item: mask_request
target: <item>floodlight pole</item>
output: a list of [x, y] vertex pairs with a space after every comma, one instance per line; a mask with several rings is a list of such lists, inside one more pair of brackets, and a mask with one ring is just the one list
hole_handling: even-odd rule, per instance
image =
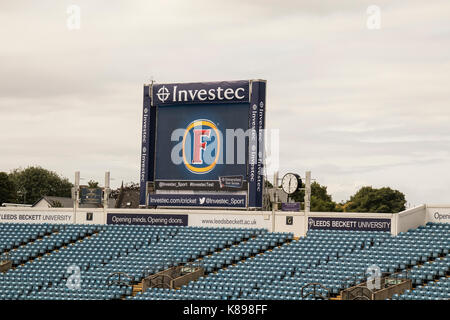
[[309, 213], [310, 211], [311, 190], [311, 171], [306, 171], [305, 182], [305, 195], [304, 199], [305, 205], [305, 213]]
[[74, 221], [75, 225], [77, 221], [76, 216], [77, 218], [77, 212], [79, 205], [79, 196], [80, 178], [80, 173], [81, 172], [77, 171], [75, 172], [75, 176], [74, 195]]
[[110, 189], [110, 173], [108, 170], [106, 173], [105, 171], [105, 176], [104, 193], [104, 201], [103, 205], [104, 209], [106, 209], [108, 208]]
[[275, 211], [278, 210], [278, 192], [277, 194], [278, 186], [278, 171], [275, 171], [274, 174], [273, 193], [274, 191], [274, 200], [272, 204], [272, 232], [275, 232]]
[[309, 218], [308, 220], [308, 215], [310, 212], [311, 191], [311, 171], [306, 171], [305, 176], [305, 189], [304, 204], [305, 210], [304, 217], [305, 215], [304, 224], [304, 235], [306, 236], [308, 228], [308, 224]]

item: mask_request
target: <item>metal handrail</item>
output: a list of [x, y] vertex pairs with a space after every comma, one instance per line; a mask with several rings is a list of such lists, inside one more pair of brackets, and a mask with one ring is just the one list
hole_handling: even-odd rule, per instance
[[[150, 282], [150, 288], [156, 288], [173, 289], [171, 285], [171, 281], [174, 279], [171, 276], [162, 274], [157, 274], [152, 277], [153, 278], [148, 279]], [[159, 280], [157, 279], [161, 279], [160, 283], [156, 283], [153, 281]], [[168, 281], [164, 280], [167, 279]]]
[[[317, 297], [321, 298], [325, 300], [329, 297], [329, 294], [330, 290], [326, 287], [324, 286], [320, 283], [308, 283], [301, 288], [301, 297], [304, 298], [309, 296], [312, 295], [315, 297]], [[318, 286], [321, 288], [325, 289], [327, 292], [326, 298], [325, 296], [324, 296], [320, 293], [316, 292], [316, 286]], [[305, 289], [310, 286], [313, 286], [313, 293], [309, 292], [305, 294], [304, 293], [304, 289]]]
[[[107, 285], [110, 286], [114, 284], [117, 285], [125, 285], [130, 287], [133, 285], [129, 283], [133, 281], [133, 278], [129, 275], [123, 272], [113, 272], [115, 273], [111, 273], [107, 278]], [[110, 279], [114, 276], [117, 275], [119, 276], [117, 280], [112, 280]], [[128, 283], [120, 278], [122, 278], [123, 277], [128, 278]]]

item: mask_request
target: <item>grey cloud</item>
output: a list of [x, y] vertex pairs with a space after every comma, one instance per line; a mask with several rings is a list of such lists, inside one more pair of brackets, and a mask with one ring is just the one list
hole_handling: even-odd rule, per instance
[[[449, 3], [440, 1], [282, 1], [234, 1], [220, 2], [208, 1], [77, 1], [81, 8], [81, 30], [69, 32], [66, 27], [66, 9], [73, 1], [30, 2], [26, 1], [2, 2], [0, 6], [0, 36], [2, 40], [0, 51], [0, 143], [1, 147], [0, 171], [35, 164], [51, 168], [71, 178], [75, 170], [80, 170], [85, 178], [103, 179], [103, 171], [111, 170], [116, 187], [122, 181], [138, 180], [142, 92], [142, 84], [152, 77], [159, 82], [260, 78], [268, 79], [268, 104], [267, 124], [269, 128], [280, 128], [281, 172], [310, 170], [320, 183], [327, 184], [336, 200], [347, 199], [360, 185], [393, 186], [405, 192], [410, 202], [448, 202], [450, 164], [448, 86], [450, 82]], [[382, 30], [366, 30], [366, 7], [371, 4], [379, 5], [382, 11]]]

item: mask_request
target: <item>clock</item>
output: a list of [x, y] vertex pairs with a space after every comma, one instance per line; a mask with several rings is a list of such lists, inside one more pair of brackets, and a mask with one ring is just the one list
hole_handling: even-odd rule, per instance
[[282, 184], [281, 184], [283, 191], [289, 195], [294, 193], [295, 192], [300, 188], [301, 188], [301, 180], [299, 175], [291, 173], [287, 173], [282, 179]]

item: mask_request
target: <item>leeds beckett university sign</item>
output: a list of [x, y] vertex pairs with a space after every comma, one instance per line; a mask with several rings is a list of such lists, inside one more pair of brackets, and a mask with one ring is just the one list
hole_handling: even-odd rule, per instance
[[308, 229], [311, 230], [317, 229], [326, 230], [339, 230], [362, 231], [391, 231], [391, 219], [361, 218], [346, 218], [324, 217], [308, 217]]
[[[264, 157], [265, 100], [266, 80], [217, 81], [216, 82], [152, 84], [144, 86], [140, 184], [140, 205], [161, 206], [261, 208], [264, 184], [262, 178]], [[213, 191], [216, 196], [208, 197]]]

